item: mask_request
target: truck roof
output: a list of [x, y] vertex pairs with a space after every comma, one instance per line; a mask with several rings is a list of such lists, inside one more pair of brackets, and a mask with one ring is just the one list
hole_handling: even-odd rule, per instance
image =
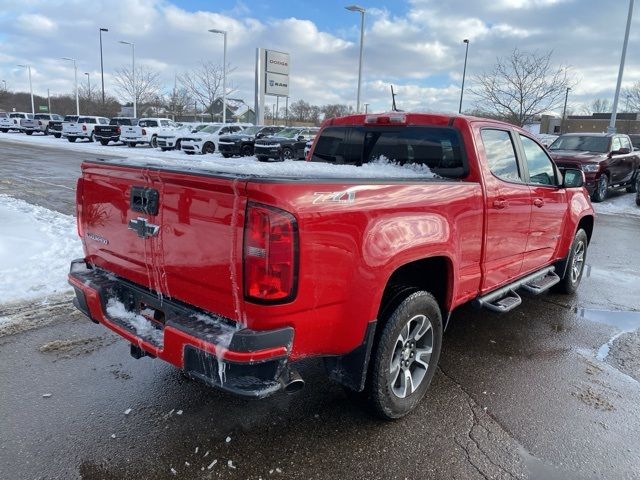
[[321, 128], [330, 125], [372, 125], [377, 124], [381, 125], [385, 124], [404, 125], [421, 125], [444, 126], [452, 125], [454, 120], [458, 118], [464, 119], [470, 122], [487, 122], [514, 128], [514, 125], [502, 121], [491, 119], [459, 114], [455, 114], [416, 112], [390, 111], [376, 114], [355, 114], [346, 116], [327, 119], [322, 123]]

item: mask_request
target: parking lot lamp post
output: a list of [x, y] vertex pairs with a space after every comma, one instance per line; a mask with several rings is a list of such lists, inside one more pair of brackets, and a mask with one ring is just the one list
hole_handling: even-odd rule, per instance
[[102, 102], [104, 106], [105, 100], [104, 79], [103, 55], [102, 36], [102, 32], [108, 32], [108, 28], [99, 28], [100, 48], [100, 55], [101, 71], [102, 93]]
[[363, 62], [363, 54], [364, 34], [365, 8], [357, 5], [352, 5], [345, 7], [348, 11], [357, 12], [361, 14], [360, 37], [359, 65], [358, 72], [357, 100], [356, 105], [356, 113], [360, 113], [360, 108], [362, 72]]
[[90, 74], [89, 72], [85, 72], [83, 73], [87, 76], [88, 88], [88, 98], [90, 102], [92, 98], [91, 93], [90, 78]]
[[126, 45], [130, 45], [132, 50], [132, 79], [133, 101], [133, 117], [137, 119], [137, 91], [135, 77], [135, 43], [120, 40], [119, 43]]
[[567, 87], [566, 90], [564, 105], [562, 117], [560, 133], [565, 133], [564, 130], [564, 125], [566, 118], [566, 114], [568, 98], [569, 93], [571, 89], [570, 87]]
[[76, 59], [66, 57], [61, 58], [64, 60], [73, 62], [74, 68], [75, 93], [76, 99], [76, 115], [78, 116], [80, 115], [79, 104], [78, 80], [77, 77], [77, 68]]
[[[29, 84], [30, 90], [31, 104], [32, 110], [32, 114], [35, 114], [34, 100], [33, 93], [32, 85], [31, 70], [30, 65], [28, 65], [22, 64], [17, 66], [27, 69], [28, 73]], [[6, 89], [6, 81], [5, 83], [5, 91]]]
[[226, 95], [227, 91], [226, 84], [227, 57], [227, 31], [223, 30], [213, 29], [209, 29], [209, 32], [223, 35], [223, 86], [222, 90], [223, 102], [223, 123], [226, 123]]
[[616, 129], [615, 125], [617, 116], [617, 110], [623, 74], [624, 72], [625, 61], [627, 48], [630, 30], [634, 4], [634, 0], [630, 0], [625, 34], [618, 75], [611, 116], [610, 123], [607, 130], [608, 133], [615, 133]]
[[463, 101], [464, 89], [466, 74], [467, 63], [469, 46], [469, 39], [464, 39], [463, 41], [466, 45], [464, 65], [463, 69], [463, 73], [461, 89], [459, 107], [459, 114], [463, 113], [462, 112], [462, 105]]

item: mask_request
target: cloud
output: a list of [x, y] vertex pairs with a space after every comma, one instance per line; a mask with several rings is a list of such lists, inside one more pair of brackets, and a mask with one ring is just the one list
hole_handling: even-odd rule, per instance
[[[78, 69], [97, 79], [100, 73], [98, 27], [110, 28], [103, 36], [106, 88], [112, 91], [114, 70], [130, 63], [130, 49], [116, 42], [121, 39], [135, 43], [136, 62], [157, 70], [169, 91], [176, 75], [195, 66], [203, 59], [222, 63], [222, 37], [206, 32], [209, 28], [228, 30], [228, 60], [234, 70], [228, 75], [237, 96], [253, 101], [256, 47], [271, 48], [291, 53], [291, 102], [301, 98], [317, 104], [342, 102], [355, 105], [359, 47], [359, 27], [356, 16], [325, 15], [308, 17], [314, 9], [297, 9], [297, 17], [261, 16], [251, 0], [229, 4], [225, 10], [210, 11], [185, 9], [170, 0], [114, 0], [87, 4], [85, 0], [54, 2], [47, 0], [4, 0], [0, 23], [0, 75], [12, 90], [28, 90], [25, 73], [14, 65], [22, 62], [33, 65], [34, 91], [44, 94], [48, 88], [54, 95], [73, 91], [73, 66], [58, 59], [64, 55], [78, 59]], [[388, 109], [390, 102], [389, 85], [396, 87], [402, 107], [456, 111], [464, 56], [463, 38], [470, 38], [467, 84], [472, 87], [473, 75], [491, 67], [497, 57], [506, 56], [516, 47], [522, 50], [554, 51], [554, 63], [570, 65], [580, 83], [572, 91], [573, 102], [589, 102], [595, 97], [612, 98], [627, 9], [626, 2], [612, 2], [604, 7], [600, 0], [542, 0], [410, 0], [403, 4], [389, 2], [387, 7], [367, 10], [362, 97], [372, 110]], [[632, 54], [640, 48], [640, 18], [634, 19], [624, 84], [629, 85], [640, 77], [640, 60]], [[472, 98], [465, 95], [465, 103], [471, 106]], [[337, 8], [328, 3], [321, 8]]]

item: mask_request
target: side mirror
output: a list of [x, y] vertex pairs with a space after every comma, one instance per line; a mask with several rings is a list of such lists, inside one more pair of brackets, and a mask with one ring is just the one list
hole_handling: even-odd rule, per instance
[[301, 141], [305, 140], [305, 137], [301, 135], [297, 137], [297, 141]]
[[581, 188], [584, 184], [584, 174], [582, 170], [574, 169], [566, 169], [564, 172], [563, 188]]
[[257, 133], [256, 137], [254, 138], [259, 139], [260, 139], [264, 137], [265, 136], [264, 133]]

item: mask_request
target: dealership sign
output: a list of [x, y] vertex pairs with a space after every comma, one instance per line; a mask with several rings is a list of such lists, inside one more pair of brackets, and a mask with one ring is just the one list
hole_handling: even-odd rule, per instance
[[289, 79], [288, 75], [284, 75], [276, 73], [268, 72], [266, 73], [265, 92], [267, 95], [282, 96], [288, 96], [289, 92]]
[[264, 125], [265, 99], [266, 96], [289, 97], [289, 90], [290, 56], [288, 53], [260, 48], [256, 48], [255, 90], [255, 106], [256, 122]]
[[265, 66], [266, 72], [275, 73], [289, 76], [289, 54], [272, 50], [266, 50], [266, 62]]

